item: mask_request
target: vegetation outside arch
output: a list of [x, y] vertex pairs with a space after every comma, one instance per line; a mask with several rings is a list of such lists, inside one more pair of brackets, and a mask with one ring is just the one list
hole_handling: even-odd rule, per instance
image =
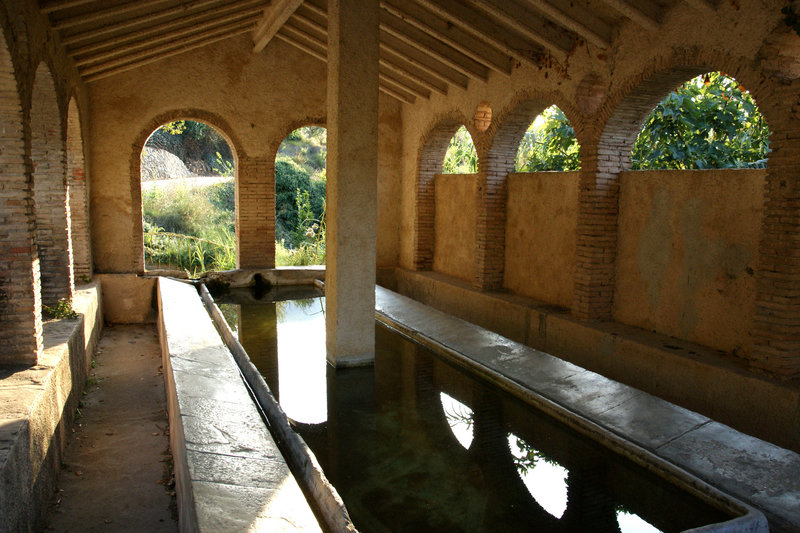
[[533, 122], [523, 136], [516, 156], [515, 165], [516, 172], [563, 171], [574, 171], [580, 169], [580, 148], [573, 128], [569, 120], [557, 106], [553, 105], [544, 110]]

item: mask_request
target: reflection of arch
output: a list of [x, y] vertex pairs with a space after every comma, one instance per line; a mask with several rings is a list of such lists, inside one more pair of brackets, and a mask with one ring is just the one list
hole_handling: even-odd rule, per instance
[[33, 87], [30, 115], [31, 137], [31, 158], [33, 165], [33, 187], [35, 207], [36, 239], [40, 262], [41, 274], [42, 300], [44, 304], [53, 305], [63, 298], [71, 298], [74, 286], [72, 264], [72, 250], [69, 235], [69, 212], [67, 200], [64, 145], [56, 89], [51, 73], [46, 64], [41, 63], [36, 72]]
[[520, 97], [507, 107], [489, 129], [491, 140], [485, 166], [481, 167], [480, 177], [481, 183], [479, 196], [481, 202], [478, 208], [478, 223], [476, 257], [476, 287], [489, 290], [502, 288], [504, 280], [507, 178], [508, 174], [515, 171], [515, 162], [520, 143], [526, 131], [535, 118], [556, 100], [557, 104], [568, 117], [576, 116], [569, 104], [551, 95], [541, 97], [527, 94]]
[[91, 249], [89, 231], [88, 200], [88, 184], [86, 177], [83, 143], [80, 114], [75, 98], [71, 98], [68, 107], [66, 141], [68, 200], [73, 256], [73, 268], [75, 278], [91, 278], [92, 272]]
[[[155, 130], [167, 123], [179, 120], [190, 120], [207, 124], [216, 130], [228, 144], [231, 149], [234, 161], [234, 171], [235, 187], [238, 192], [239, 184], [239, 155], [241, 151], [241, 143], [230, 133], [232, 130], [225, 120], [212, 113], [195, 109], [177, 110], [164, 113], [151, 120], [140, 132], [133, 145], [130, 163], [131, 208], [134, 218], [132, 225], [133, 236], [133, 242], [140, 244], [133, 267], [137, 271], [143, 272], [145, 267], [142, 219], [141, 168], [141, 154], [147, 140]], [[240, 246], [239, 225], [238, 221], [239, 201], [238, 194], [236, 194], [236, 240], [237, 254]], [[136, 213], [140, 214], [137, 219]]]
[[4, 347], [0, 353], [0, 363], [18, 363], [35, 364], [42, 349], [41, 296], [37, 288], [40, 277], [39, 262], [34, 244], [33, 201], [29, 177], [26, 171], [22, 111], [11, 57], [4, 38], [0, 38], [0, 145], [3, 157], [3, 176], [4, 190], [0, 202], [3, 220], [0, 224], [0, 255], [4, 259], [0, 264], [0, 344]]
[[431, 270], [433, 263], [435, 210], [434, 187], [434, 175], [441, 173], [444, 157], [452, 137], [461, 125], [468, 121], [463, 116], [453, 111], [440, 119], [424, 138], [417, 161], [416, 206], [414, 237], [414, 270]]

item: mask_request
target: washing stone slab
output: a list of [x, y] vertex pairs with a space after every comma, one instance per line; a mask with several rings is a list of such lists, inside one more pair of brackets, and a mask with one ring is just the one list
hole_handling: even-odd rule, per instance
[[175, 462], [180, 527], [182, 531], [216, 532], [259, 531], [321, 531], [317, 520], [257, 409], [230, 352], [221, 339], [193, 285], [159, 277], [159, 322], [170, 418], [171, 440]]
[[585, 426], [599, 428], [669, 463], [764, 513], [772, 531], [800, 531], [800, 455], [717, 423], [704, 416], [522, 344], [378, 286], [376, 290], [376, 315], [379, 320], [440, 353], [456, 364], [478, 372], [499, 385], [564, 419], [564, 412], [571, 413], [589, 422]]

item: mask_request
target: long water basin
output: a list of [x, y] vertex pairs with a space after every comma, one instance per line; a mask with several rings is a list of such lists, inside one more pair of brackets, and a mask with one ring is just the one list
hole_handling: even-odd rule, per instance
[[216, 298], [224, 316], [298, 432], [308, 444], [347, 507], [354, 523], [361, 532], [445, 531], [449, 532], [576, 531], [646, 532], [690, 530], [731, 520], [731, 515], [593, 441], [480, 378], [468, 374], [384, 325], [376, 324], [376, 349], [374, 367], [335, 369], [326, 363], [324, 295], [316, 289], [280, 288], [264, 294], [236, 290]]

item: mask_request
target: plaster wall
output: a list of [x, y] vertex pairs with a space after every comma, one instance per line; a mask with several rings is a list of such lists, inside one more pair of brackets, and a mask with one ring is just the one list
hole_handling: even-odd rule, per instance
[[506, 216], [505, 287], [515, 293], [548, 303], [568, 308], [571, 304], [574, 281], [573, 276], [574, 272], [577, 216], [578, 173], [540, 172], [527, 174], [509, 174], [507, 182], [508, 190]]
[[[97, 271], [110, 273], [141, 272], [143, 268], [141, 236], [141, 195], [138, 168], [139, 148], [154, 129], [166, 122], [183, 118], [203, 121], [218, 129], [231, 144], [236, 157], [237, 169], [247, 173], [248, 196], [254, 203], [273, 202], [272, 212], [260, 205], [247, 206], [253, 215], [241, 222], [240, 233], [257, 236], [269, 232], [274, 236], [274, 159], [282, 139], [297, 127], [316, 124], [325, 126], [326, 102], [326, 64], [278, 40], [273, 40], [263, 52], [253, 55], [249, 36], [241, 36], [91, 83], [89, 89], [93, 129], [89, 144], [93, 145], [91, 202], [94, 260]], [[396, 212], [391, 206], [395, 201], [401, 139], [394, 134], [400, 123], [400, 103], [382, 95], [380, 101], [379, 178], [378, 262], [394, 264], [397, 253]], [[252, 190], [266, 187], [266, 195]]]
[[476, 209], [475, 175], [467, 174], [440, 174], [435, 177], [435, 236], [433, 270], [470, 281], [474, 273], [474, 253], [473, 248], [475, 239]]
[[614, 320], [727, 351], [740, 350], [746, 344], [756, 296], [755, 271], [759, 244], [765, 170], [714, 170], [710, 171], [652, 171], [623, 173], [620, 179], [619, 233], [614, 314]]

